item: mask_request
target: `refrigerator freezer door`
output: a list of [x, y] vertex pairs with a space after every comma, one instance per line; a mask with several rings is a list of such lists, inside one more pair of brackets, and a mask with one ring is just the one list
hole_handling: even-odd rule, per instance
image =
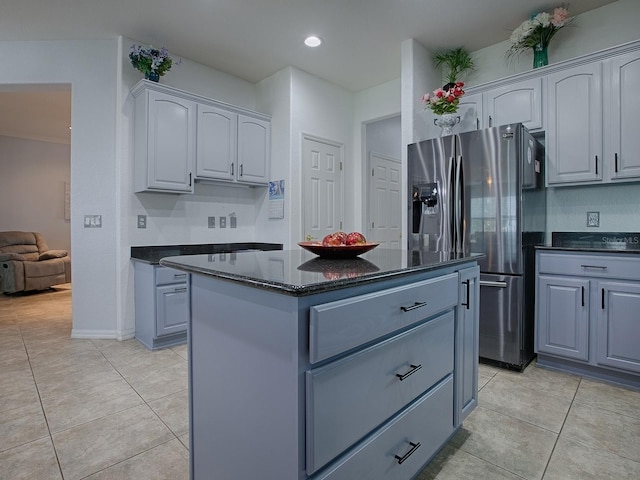
[[524, 330], [522, 301], [523, 295], [523, 278], [519, 276], [489, 275], [481, 274], [480, 283], [480, 318], [479, 331], [480, 357], [515, 366], [521, 367], [529, 361], [531, 353], [523, 352], [523, 338], [530, 334]]
[[408, 153], [409, 203], [408, 227], [409, 235], [409, 248], [431, 251], [441, 251], [450, 252], [453, 248], [453, 236], [454, 226], [452, 222], [452, 205], [454, 166], [453, 136], [449, 136], [425, 141], [409, 145]]
[[464, 252], [484, 252], [487, 256], [479, 261], [481, 272], [508, 274], [523, 274], [521, 243], [522, 234], [521, 215], [521, 185], [520, 181], [521, 163], [521, 149], [519, 145], [522, 131], [517, 124], [459, 134], [458, 154], [461, 159], [463, 183], [462, 202], [462, 222], [464, 233]]

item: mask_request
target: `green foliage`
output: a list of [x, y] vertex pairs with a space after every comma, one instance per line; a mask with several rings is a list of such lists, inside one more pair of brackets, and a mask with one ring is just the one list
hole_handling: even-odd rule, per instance
[[459, 80], [463, 73], [474, 69], [474, 63], [470, 54], [460, 46], [458, 48], [437, 53], [433, 58], [436, 68], [442, 66], [446, 66], [448, 72], [446, 76], [448, 83], [454, 83]]

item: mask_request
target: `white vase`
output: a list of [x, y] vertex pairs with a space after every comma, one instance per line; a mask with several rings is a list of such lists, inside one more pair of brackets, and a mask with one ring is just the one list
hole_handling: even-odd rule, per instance
[[444, 113], [434, 120], [434, 124], [441, 128], [441, 136], [445, 136], [453, 134], [453, 128], [456, 124], [460, 122], [460, 116], [456, 115], [453, 113]]

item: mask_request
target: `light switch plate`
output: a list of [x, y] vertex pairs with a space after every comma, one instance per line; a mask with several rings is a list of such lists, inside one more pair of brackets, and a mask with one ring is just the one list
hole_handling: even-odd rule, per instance
[[209, 216], [208, 219], [208, 228], [215, 228], [215, 216]]
[[599, 216], [600, 212], [587, 212], [587, 227], [599, 227]]
[[146, 229], [147, 223], [147, 215], [138, 215], [137, 218], [137, 228], [142, 229]]
[[229, 217], [230, 223], [230, 228], [234, 229], [237, 228], [237, 217], [235, 216], [231, 216]]
[[226, 228], [226, 217], [224, 216], [220, 216], [219, 218], [219, 222], [220, 228]]
[[84, 215], [84, 228], [101, 228], [102, 226], [102, 216], [100, 215]]

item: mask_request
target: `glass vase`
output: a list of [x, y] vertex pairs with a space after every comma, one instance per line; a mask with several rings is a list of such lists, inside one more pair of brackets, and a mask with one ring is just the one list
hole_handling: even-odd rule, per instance
[[145, 79], [156, 82], [159, 82], [160, 75], [158, 73], [154, 72], [145, 72]]
[[534, 56], [533, 61], [533, 69], [548, 65], [548, 54], [547, 45], [543, 44], [538, 44], [533, 47], [533, 52]]
[[434, 124], [441, 128], [441, 136], [445, 136], [453, 134], [453, 128], [456, 124], [460, 122], [460, 116], [458, 116], [453, 113], [444, 113], [434, 120]]

